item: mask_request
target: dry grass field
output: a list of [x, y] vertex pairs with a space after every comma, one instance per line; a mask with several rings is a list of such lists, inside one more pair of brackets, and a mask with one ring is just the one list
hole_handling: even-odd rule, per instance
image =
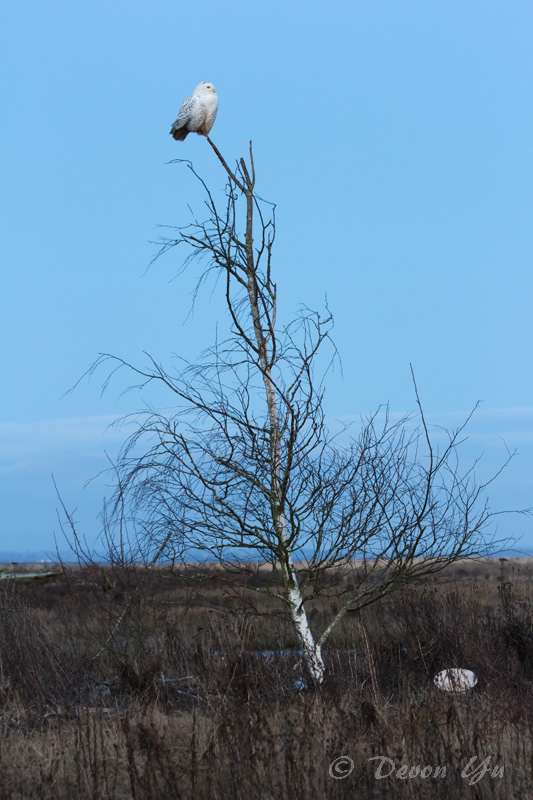
[[[253, 593], [253, 569], [238, 583], [213, 568], [200, 582], [190, 579], [194, 570], [72, 567], [41, 583], [2, 580], [0, 588], [0, 800], [47, 798], [162, 800], [173, 798], [256, 800], [350, 798], [410, 799], [415, 798], [533, 798], [533, 618], [531, 604], [533, 559], [495, 560], [457, 564], [429, 585], [408, 587], [359, 613], [348, 614], [325, 651], [328, 675], [320, 690], [306, 688], [292, 634], [276, 607]], [[477, 686], [467, 693], [444, 693], [433, 685], [434, 674], [448, 667], [469, 668], [479, 677]], [[312, 628], [321, 631], [337, 599], [317, 602], [310, 612]]]

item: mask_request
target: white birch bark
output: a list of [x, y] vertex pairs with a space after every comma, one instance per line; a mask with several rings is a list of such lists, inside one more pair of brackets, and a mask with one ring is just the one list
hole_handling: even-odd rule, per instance
[[[280, 432], [278, 411], [275, 388], [272, 378], [267, 349], [268, 336], [263, 329], [259, 310], [253, 250], [253, 184], [243, 164], [243, 169], [247, 185], [246, 193], [247, 209], [246, 245], [248, 290], [251, 314], [265, 389], [270, 425], [271, 475], [271, 485], [274, 514], [274, 526], [279, 538], [282, 572], [291, 619], [295, 627], [300, 643], [305, 664], [315, 684], [323, 682], [324, 666], [320, 646], [315, 642], [303, 604], [303, 598], [299, 585], [288, 541], [286, 518], [282, 506], [281, 487]], [[272, 313], [275, 320], [275, 306]]]

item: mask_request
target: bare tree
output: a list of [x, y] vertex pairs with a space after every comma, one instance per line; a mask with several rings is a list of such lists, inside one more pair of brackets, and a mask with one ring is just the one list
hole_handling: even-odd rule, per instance
[[[419, 415], [416, 429], [408, 419], [392, 421], [384, 408], [366, 420], [355, 438], [344, 430], [342, 440], [328, 433], [324, 409], [324, 378], [315, 375], [319, 349], [330, 343], [332, 317], [302, 309], [288, 326], [279, 326], [276, 314], [276, 285], [271, 274], [276, 210], [255, 192], [256, 177], [251, 143], [248, 163], [242, 158], [232, 171], [214, 144], [207, 138], [228, 178], [224, 203], [219, 207], [208, 187], [188, 164], [206, 192], [206, 215], [163, 240], [161, 253], [183, 244], [190, 249], [185, 264], [205, 256], [206, 262], [197, 290], [210, 272], [214, 272], [223, 291], [231, 327], [230, 336], [207, 351], [200, 362], [172, 373], [149, 356], [147, 368], [135, 367], [114, 356], [102, 355], [94, 367], [108, 359], [135, 372], [142, 386], [154, 381], [164, 384], [177, 400], [173, 414], [151, 411], [137, 417], [136, 428], [123, 447], [115, 467], [117, 486], [106, 524], [132, 516], [138, 535], [159, 554], [188, 556], [193, 550], [229, 569], [256, 558], [280, 570], [283, 589], [268, 580], [256, 588], [276, 598], [284, 606], [298, 637], [305, 664], [314, 683], [321, 683], [324, 673], [322, 646], [344, 615], [378, 600], [409, 582], [423, 580], [459, 559], [487, 554], [490, 543], [486, 526], [492, 515], [484, 497], [487, 484], [477, 485], [472, 468], [461, 474], [456, 457], [464, 426], [448, 435], [440, 449], [433, 445], [415, 386]], [[312, 631], [305, 608], [310, 600], [331, 589], [327, 576], [356, 559], [361, 561], [356, 588], [343, 598], [341, 606], [323, 631]]]

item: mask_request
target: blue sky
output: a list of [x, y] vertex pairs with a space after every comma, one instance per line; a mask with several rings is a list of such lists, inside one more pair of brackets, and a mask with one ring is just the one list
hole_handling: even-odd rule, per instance
[[[184, 224], [202, 200], [186, 169], [165, 162], [187, 157], [221, 197], [225, 177], [201, 136], [176, 144], [167, 133], [182, 100], [201, 79], [215, 82], [221, 105], [211, 136], [230, 162], [244, 154], [253, 138], [260, 195], [277, 203], [278, 229], [275, 263], [281, 313], [288, 319], [299, 303], [322, 309], [325, 295], [335, 316], [334, 336], [344, 367], [331, 375], [326, 409], [332, 420], [357, 418], [387, 401], [398, 414], [416, 407], [408, 364], [413, 364], [429, 421], [453, 427], [481, 400], [465, 451], [466, 462], [482, 454], [481, 478], [498, 468], [509, 447], [520, 452], [490, 492], [494, 509], [533, 506], [533, 375], [531, 367], [533, 160], [532, 60], [533, 8], [529, 0], [404, 0], [317, 3], [173, 2], [22, 2], [5, 4], [1, 32], [4, 187], [2, 198], [3, 287], [1, 303], [2, 385], [0, 396], [0, 551], [51, 551], [58, 528], [52, 472], [68, 507], [75, 508], [81, 531], [91, 542], [100, 530], [97, 515], [106, 488], [104, 480], [83, 484], [102, 469], [124, 439], [125, 429], [104, 432], [111, 421], [150, 402], [164, 407], [165, 395], [119, 394], [120, 384], [100, 395], [103, 372], [64, 395], [101, 351], [139, 362], [144, 350], [167, 362], [173, 352], [192, 360], [226, 322], [218, 301], [206, 291], [188, 321], [195, 270], [173, 281], [181, 262], [177, 250], [145, 271], [157, 248], [158, 225]], [[500, 519], [499, 535], [522, 535], [521, 549], [533, 549], [533, 520], [514, 516]]]

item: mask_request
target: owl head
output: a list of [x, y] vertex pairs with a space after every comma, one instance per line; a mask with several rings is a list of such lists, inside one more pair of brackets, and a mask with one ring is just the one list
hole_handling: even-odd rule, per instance
[[212, 82], [204, 81], [197, 85], [194, 91], [194, 94], [216, 94], [216, 89]]

